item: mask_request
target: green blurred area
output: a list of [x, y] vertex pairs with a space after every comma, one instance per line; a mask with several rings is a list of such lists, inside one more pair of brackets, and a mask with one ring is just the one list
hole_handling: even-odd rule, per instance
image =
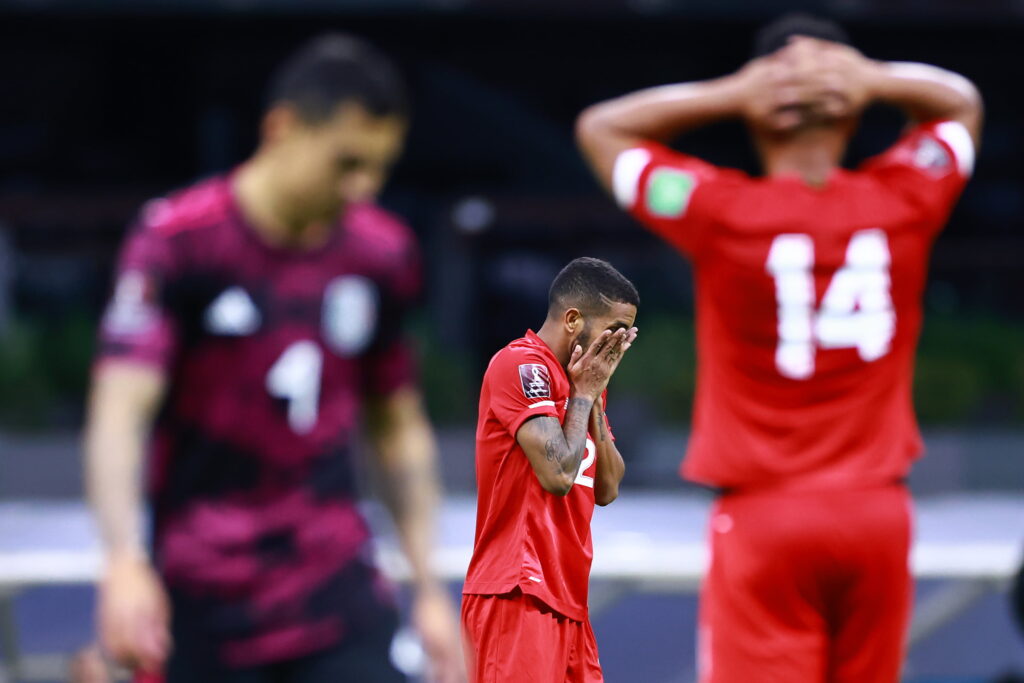
[[[963, 426], [1017, 425], [1024, 419], [1024, 324], [985, 317], [953, 317], [933, 314], [927, 317], [918, 353], [914, 397], [921, 422], [926, 425]], [[94, 341], [94, 322], [85, 315], [71, 315], [58, 320], [20, 318], [10, 325], [0, 338], [0, 429], [11, 431], [35, 431], [58, 428], [73, 428], [80, 424]], [[662, 313], [645, 316], [640, 338], [614, 377], [616, 400], [635, 400], [651, 410], [655, 421], [669, 426], [684, 423], [691, 413], [695, 373], [693, 319]], [[440, 343], [426, 317], [416, 320], [413, 331], [420, 344], [422, 380], [431, 415], [441, 425], [470, 425], [475, 418], [479, 386], [478, 361]]]

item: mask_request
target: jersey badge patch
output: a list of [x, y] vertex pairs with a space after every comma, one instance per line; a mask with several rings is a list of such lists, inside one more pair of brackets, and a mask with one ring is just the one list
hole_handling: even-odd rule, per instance
[[948, 152], [940, 143], [929, 137], [923, 137], [914, 152], [913, 159], [913, 164], [924, 170], [940, 175], [948, 171], [952, 161]]
[[151, 278], [144, 273], [137, 271], [127, 271], [121, 275], [117, 282], [112, 300], [104, 316], [102, 324], [107, 332], [114, 335], [134, 335], [146, 332], [158, 318], [156, 288]]
[[665, 218], [679, 218], [685, 213], [696, 185], [696, 179], [691, 173], [673, 168], [661, 167], [654, 170], [649, 177], [646, 197], [647, 209], [653, 215]]
[[528, 399], [545, 398], [551, 398], [551, 385], [549, 373], [547, 367], [543, 364], [520, 364], [519, 371], [522, 387], [524, 394]]

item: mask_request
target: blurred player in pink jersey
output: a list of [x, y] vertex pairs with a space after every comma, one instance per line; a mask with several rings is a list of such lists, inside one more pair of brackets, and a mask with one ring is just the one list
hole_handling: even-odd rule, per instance
[[[736, 73], [715, 80], [649, 89], [591, 107], [578, 119], [578, 142], [600, 181], [624, 209], [692, 260], [696, 283], [698, 381], [692, 440], [681, 471], [686, 478], [721, 491], [711, 518], [712, 563], [702, 591], [698, 654], [701, 683], [800, 682], [891, 683], [899, 678], [912, 590], [909, 571], [910, 497], [903, 481], [922, 446], [911, 404], [912, 364], [922, 316], [921, 301], [930, 249], [970, 175], [981, 128], [981, 102], [975, 87], [961, 76], [928, 65], [871, 61], [852, 48], [838, 25], [796, 15], [767, 26], [758, 37], [755, 58]], [[741, 118], [749, 125], [766, 174], [756, 179], [665, 147], [681, 133], [724, 118]], [[852, 171], [840, 165], [862, 108], [875, 101], [904, 110], [910, 122], [896, 145]]]
[[625, 469], [604, 411], [607, 383], [638, 333], [633, 326], [640, 298], [632, 284], [606, 261], [581, 257], [568, 264], [555, 279], [550, 289], [548, 314], [542, 327], [509, 344], [492, 357], [482, 382], [476, 439], [477, 519], [474, 549], [463, 591], [462, 620], [472, 683], [597, 683], [603, 680], [595, 639], [589, 621], [587, 600], [592, 557], [591, 522], [595, 504], [605, 506], [615, 499]]
[[[107, 565], [100, 589], [99, 616], [104, 644], [118, 660], [147, 674], [163, 669], [169, 683], [402, 681], [388, 656], [397, 616], [393, 590], [374, 567], [369, 529], [357, 506], [352, 444], [365, 414], [372, 454], [413, 573], [413, 620], [433, 661], [436, 680], [461, 679], [462, 658], [454, 608], [428, 567], [439, 494], [433, 438], [417, 388], [415, 364], [402, 319], [420, 290], [420, 268], [414, 236], [402, 222], [373, 203], [402, 147], [408, 122], [404, 86], [388, 59], [357, 38], [331, 34], [308, 44], [281, 67], [272, 85], [256, 154], [228, 175], [210, 179], [146, 205], [123, 247], [115, 292], [103, 320], [87, 425], [86, 454], [90, 497], [105, 541]], [[144, 546], [139, 475], [144, 463], [152, 518], [152, 550]]]

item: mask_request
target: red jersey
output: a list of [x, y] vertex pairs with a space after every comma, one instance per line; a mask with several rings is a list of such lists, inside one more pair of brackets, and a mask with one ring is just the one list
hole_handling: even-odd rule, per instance
[[463, 594], [503, 594], [519, 588], [570, 619], [586, 621], [588, 586], [592, 555], [591, 521], [595, 503], [593, 478], [596, 470], [596, 447], [589, 433], [587, 437], [585, 455], [574, 485], [565, 497], [545, 492], [515, 436], [525, 421], [538, 416], [550, 416], [564, 422], [571, 386], [565, 371], [549, 347], [531, 330], [525, 336], [509, 344], [493, 357], [484, 376], [480, 397], [476, 444], [476, 467], [478, 491], [476, 531], [473, 554], [464, 588]]
[[965, 126], [946, 120], [916, 126], [889, 150], [853, 171], [836, 169], [821, 188], [811, 187], [795, 177], [753, 178], [653, 144], [624, 152], [616, 162], [613, 180], [617, 200], [650, 229], [690, 257], [695, 269], [698, 373], [692, 440], [681, 473], [693, 481], [728, 488], [829, 488], [888, 482], [905, 476], [922, 448], [911, 399], [913, 357], [922, 319], [921, 303], [930, 249], [972, 170], [974, 148]]

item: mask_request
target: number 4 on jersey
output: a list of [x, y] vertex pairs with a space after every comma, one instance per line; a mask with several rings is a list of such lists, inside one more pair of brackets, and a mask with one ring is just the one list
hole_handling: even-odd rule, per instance
[[843, 267], [836, 272], [824, 295], [819, 310], [815, 310], [816, 295], [813, 273], [815, 244], [807, 234], [781, 234], [773, 240], [766, 266], [775, 281], [778, 310], [778, 342], [776, 350], [776, 367], [781, 374], [791, 379], [806, 379], [814, 375], [816, 349], [856, 348], [861, 359], [869, 363], [888, 353], [895, 328], [895, 315], [890, 292], [890, 250], [885, 232], [880, 229], [856, 231], [848, 245]]

